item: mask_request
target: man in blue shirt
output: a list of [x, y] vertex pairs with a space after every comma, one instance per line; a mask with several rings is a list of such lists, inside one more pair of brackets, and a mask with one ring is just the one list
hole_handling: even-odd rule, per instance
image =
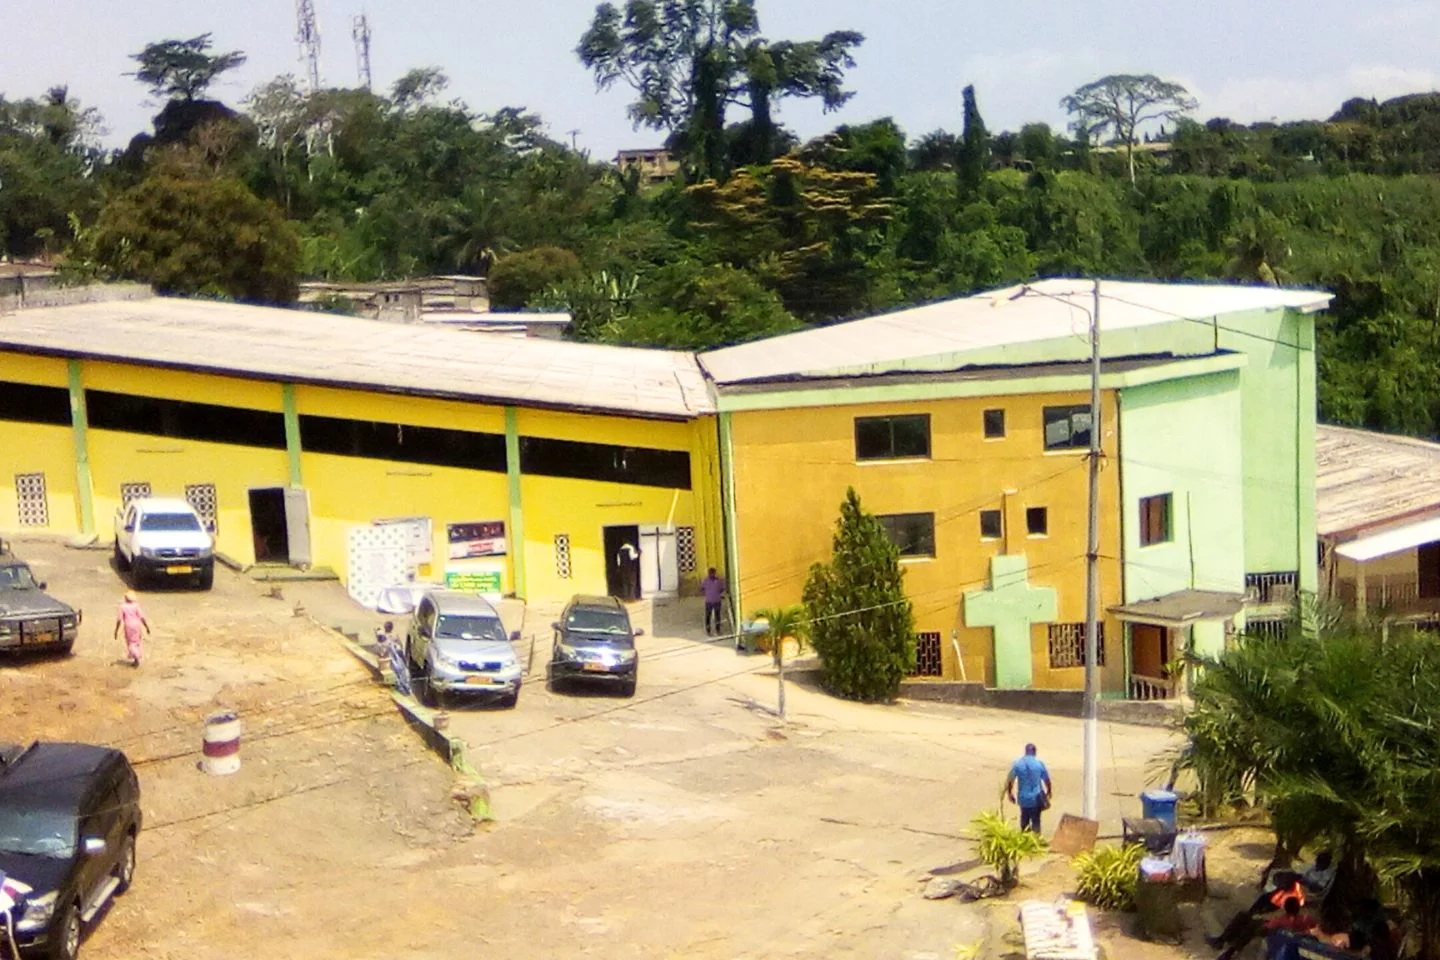
[[1006, 781], [1005, 790], [1010, 800], [1020, 807], [1020, 829], [1041, 833], [1041, 812], [1049, 806], [1049, 802], [1053, 794], [1051, 781], [1046, 766], [1036, 756], [1035, 744], [1026, 744], [1024, 755], [1013, 763]]

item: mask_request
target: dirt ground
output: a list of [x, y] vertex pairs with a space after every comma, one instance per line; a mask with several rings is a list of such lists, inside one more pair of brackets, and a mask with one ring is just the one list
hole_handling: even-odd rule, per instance
[[[687, 603], [635, 609], [643, 637], [640, 690], [632, 701], [604, 691], [548, 690], [543, 678], [552, 608], [505, 605], [506, 616], [536, 642], [535, 666], [515, 710], [478, 706], [451, 709], [451, 727], [488, 783], [496, 820], [474, 825], [450, 796], [454, 779], [330, 632], [313, 622], [368, 621], [335, 584], [285, 584], [278, 599], [245, 577], [218, 570], [213, 592], [147, 591], [141, 600], [156, 630], [141, 669], [130, 669], [110, 635], [121, 584], [104, 553], [22, 538], [15, 546], [56, 594], [86, 611], [76, 655], [65, 661], [0, 662], [0, 740], [75, 738], [123, 747], [141, 772], [146, 820], [136, 884], [95, 930], [82, 951], [87, 958], [420, 958], [465, 956], [650, 958], [819, 957], [950, 959], [1008, 923], [1013, 907], [921, 899], [926, 871], [974, 856], [962, 834], [973, 813], [995, 805], [1007, 765], [1027, 741], [1036, 742], [1057, 783], [1055, 814], [1080, 807], [1080, 726], [1072, 720], [928, 704], [858, 705], [791, 683], [788, 723], [773, 717], [776, 680], [763, 662], [698, 636], [699, 611]], [[1102, 833], [1116, 832], [1169, 738], [1162, 730], [1106, 724], [1102, 729]], [[197, 770], [203, 718], [220, 707], [238, 709], [245, 727], [240, 774], [216, 779]], [[1020, 896], [1054, 897], [1066, 887], [1068, 866], [1055, 862], [1030, 875]], [[1102, 919], [1112, 957], [1177, 956], [1173, 949], [1138, 944]], [[1196, 942], [1209, 916], [1196, 914]]]

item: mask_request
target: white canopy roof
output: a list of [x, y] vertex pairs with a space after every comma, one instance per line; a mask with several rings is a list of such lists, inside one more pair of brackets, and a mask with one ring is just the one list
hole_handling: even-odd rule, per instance
[[1433, 517], [1404, 525], [1392, 528], [1351, 541], [1336, 547], [1336, 553], [1351, 560], [1362, 562], [1389, 555], [1424, 544], [1440, 540], [1440, 517]]

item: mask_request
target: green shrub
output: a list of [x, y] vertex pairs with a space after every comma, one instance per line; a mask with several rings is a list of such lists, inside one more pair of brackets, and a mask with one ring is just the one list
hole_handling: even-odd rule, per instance
[[1022, 861], [1041, 855], [1048, 849], [1048, 844], [1039, 834], [1022, 830], [995, 811], [984, 811], [976, 816], [971, 822], [974, 838], [978, 841], [977, 852], [982, 861], [996, 872], [1003, 886], [1010, 887], [1017, 883], [1019, 866]]
[[811, 646], [821, 658], [823, 687], [839, 696], [862, 701], [890, 701], [897, 695], [902, 680], [915, 664], [914, 610], [905, 593], [898, 551], [879, 519], [864, 510], [853, 488], [848, 490], [835, 529], [831, 562], [812, 565], [802, 597], [809, 616]]
[[1138, 866], [1145, 853], [1144, 845], [1131, 844], [1119, 847], [1105, 846], [1077, 856], [1071, 861], [1078, 874], [1076, 893], [1079, 898], [1099, 908], [1113, 910], [1132, 910], [1138, 879]]
[[549, 287], [573, 281], [581, 275], [581, 264], [575, 254], [568, 250], [552, 246], [541, 246], [508, 255], [499, 259], [491, 269], [487, 279], [488, 292], [493, 310], [516, 310], [524, 308], [531, 300]]

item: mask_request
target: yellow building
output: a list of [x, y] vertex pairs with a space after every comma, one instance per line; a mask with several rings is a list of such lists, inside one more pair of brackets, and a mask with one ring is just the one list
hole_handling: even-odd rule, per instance
[[411, 578], [530, 598], [561, 599], [575, 593], [659, 596], [676, 594], [706, 566], [721, 563], [717, 450], [708, 392], [693, 355], [398, 326], [381, 322], [277, 309], [154, 297], [22, 310], [5, 316], [0, 337], [0, 529], [111, 537], [113, 515], [127, 498], [149, 494], [185, 496], [214, 527], [219, 551], [238, 564], [271, 563], [333, 568], [358, 596]]

